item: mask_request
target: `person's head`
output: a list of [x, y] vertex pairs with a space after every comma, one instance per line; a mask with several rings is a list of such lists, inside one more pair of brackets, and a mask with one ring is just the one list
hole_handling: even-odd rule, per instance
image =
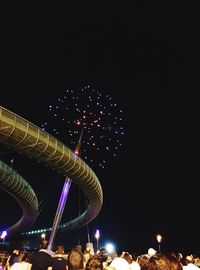
[[57, 248], [57, 249], [56, 253], [59, 254], [64, 254], [64, 246], [63, 245], [59, 245]]
[[16, 255], [17, 257], [19, 254], [19, 250], [13, 250], [12, 254]]
[[105, 262], [108, 258], [108, 251], [104, 248], [100, 248], [98, 255], [101, 259], [101, 260]]
[[28, 260], [28, 253], [23, 251], [20, 251], [19, 254], [19, 262], [29, 261]]
[[129, 264], [125, 258], [121, 257], [117, 257], [113, 259], [110, 265], [112, 267], [117, 270], [129, 270], [130, 268]]
[[156, 254], [150, 257], [149, 262], [149, 269], [160, 270], [169, 270], [170, 268], [170, 264], [169, 259], [165, 255], [160, 253], [156, 253]]
[[85, 251], [87, 252], [85, 253], [90, 253], [91, 251], [90, 247], [88, 246], [87, 246]]
[[167, 256], [170, 264], [170, 270], [183, 270], [183, 267], [181, 263], [177, 257], [178, 256], [171, 255], [169, 255]]
[[103, 263], [101, 259], [98, 255], [94, 255], [93, 257], [89, 259], [86, 265], [86, 270], [103, 270]]
[[149, 257], [154, 256], [157, 252], [155, 249], [151, 248], [149, 248], [148, 251], [148, 255]]
[[40, 244], [41, 249], [47, 249], [48, 247], [48, 240], [44, 239], [43, 239]]
[[122, 253], [121, 257], [124, 258], [130, 265], [132, 263], [132, 259], [131, 255], [127, 252], [122, 252]]

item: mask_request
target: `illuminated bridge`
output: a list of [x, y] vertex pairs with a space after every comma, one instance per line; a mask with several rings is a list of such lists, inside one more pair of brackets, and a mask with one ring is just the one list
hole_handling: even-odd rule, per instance
[[[14, 198], [16, 199], [22, 210], [23, 214], [22, 218], [14, 225], [7, 230], [5, 232], [5, 236], [10, 236], [14, 234], [19, 230], [21, 230], [26, 229], [26, 228], [31, 226], [35, 221], [38, 215], [38, 201], [35, 193], [31, 187], [26, 181], [23, 177], [18, 174], [10, 167], [4, 163], [5, 162], [0, 161], [0, 187], [8, 193]], [[5, 206], [6, 205], [2, 203], [1, 205]]]
[[[0, 106], [0, 144], [13, 149], [22, 154], [26, 155], [27, 157], [32, 158], [56, 171], [66, 177], [77, 183], [89, 200], [88, 206], [86, 210], [74, 219], [61, 225], [62, 230], [71, 230], [80, 228], [92, 221], [99, 213], [101, 209], [103, 201], [103, 192], [99, 181], [97, 177], [90, 167], [79, 157], [74, 154], [68, 147], [54, 137], [49, 134], [30, 122], [5, 108]], [[25, 200], [23, 207], [24, 207], [24, 216], [30, 216], [31, 212]], [[24, 227], [17, 223], [14, 227], [13, 233], [24, 231]], [[4, 187], [4, 190], [12, 194], [12, 191]], [[17, 193], [15, 193], [15, 198], [19, 203], [19, 199]], [[10, 185], [11, 185], [11, 178], [7, 178]], [[2, 187], [1, 181], [0, 183], [0, 187]], [[12, 228], [11, 226], [8, 231]]]

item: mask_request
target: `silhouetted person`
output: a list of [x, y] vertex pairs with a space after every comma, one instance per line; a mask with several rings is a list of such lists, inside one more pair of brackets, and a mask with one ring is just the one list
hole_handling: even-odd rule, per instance
[[11, 266], [15, 263], [19, 261], [19, 250], [13, 250], [12, 254], [8, 257], [6, 265], [6, 269], [10, 270]]
[[[51, 258], [52, 253], [51, 251], [47, 249], [48, 245], [48, 240], [42, 240], [41, 245], [40, 244], [41, 249], [37, 252], [33, 253], [30, 259], [30, 264], [31, 262], [32, 266], [31, 270], [47, 270], [49, 266], [50, 267], [52, 267], [52, 256]], [[50, 268], [49, 269], [52, 269]]]
[[66, 255], [64, 250], [64, 246], [63, 245], [59, 245], [56, 252], [53, 257], [52, 266], [52, 270], [66, 270], [67, 268], [67, 262]]
[[19, 261], [15, 263], [11, 266], [10, 270], [30, 270], [32, 266], [29, 262], [29, 257], [28, 253], [26, 253], [22, 251], [19, 254]]
[[69, 270], [80, 270], [84, 269], [84, 258], [82, 252], [80, 251], [81, 250], [76, 248], [72, 250], [69, 254], [67, 259], [68, 269]]

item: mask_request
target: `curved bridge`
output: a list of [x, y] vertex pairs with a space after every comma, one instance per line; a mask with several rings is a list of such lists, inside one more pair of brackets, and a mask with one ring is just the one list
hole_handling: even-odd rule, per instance
[[103, 192], [99, 181], [97, 177], [90, 167], [79, 157], [74, 154], [70, 149], [57, 139], [30, 122], [10, 111], [0, 106], [0, 143], [5, 146], [14, 149], [20, 153], [24, 154], [30, 158], [32, 158], [56, 171], [60, 174], [71, 179], [76, 182], [88, 198], [89, 200], [88, 208], [82, 213], [74, 219], [62, 225], [62, 230], [68, 230], [77, 229], [87, 224], [95, 218], [100, 212], [103, 202]]
[[22, 210], [23, 214], [22, 218], [14, 225], [8, 229], [7, 230], [8, 236], [12, 236], [13, 235], [17, 232], [31, 226], [35, 221], [37, 217], [38, 213], [38, 201], [35, 193], [31, 187], [25, 180], [25, 179], [18, 174], [10, 167], [1, 161], [0, 162], [0, 187], [16, 199]]

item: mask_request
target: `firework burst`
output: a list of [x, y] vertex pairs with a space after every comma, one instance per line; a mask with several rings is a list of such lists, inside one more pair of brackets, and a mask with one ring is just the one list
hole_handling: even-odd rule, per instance
[[90, 86], [85, 86], [84, 88], [76, 90], [66, 90], [64, 96], [57, 99], [53, 104], [49, 105], [49, 113], [46, 121], [42, 124], [42, 128], [59, 139], [60, 140], [74, 151], [75, 151], [81, 132], [83, 132], [81, 142], [80, 153], [78, 153], [90, 166], [95, 167], [105, 168], [107, 162], [113, 160], [117, 155], [118, 150], [122, 147], [122, 140], [124, 133], [122, 111], [112, 99], [110, 95], [94, 89]]

